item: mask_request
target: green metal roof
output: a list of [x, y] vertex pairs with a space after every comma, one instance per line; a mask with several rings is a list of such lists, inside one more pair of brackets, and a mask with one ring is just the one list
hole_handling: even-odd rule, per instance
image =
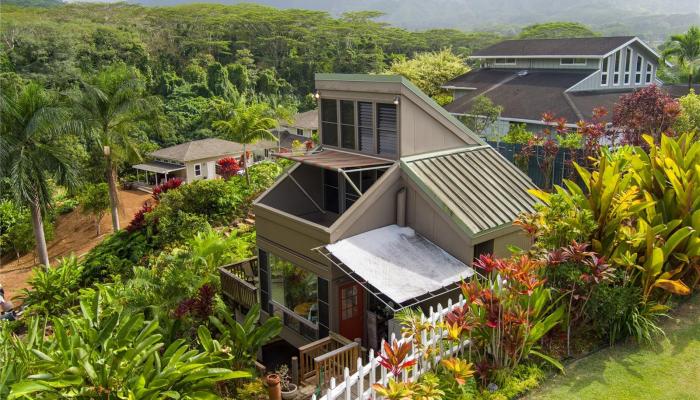
[[510, 226], [520, 213], [526, 211], [532, 212], [538, 200], [527, 192], [535, 186], [530, 179], [489, 145], [484, 145], [420, 155], [401, 159], [401, 167], [414, 182], [461, 226], [469, 236], [474, 237], [482, 235], [499, 228]]
[[396, 83], [400, 83], [408, 89], [447, 119], [456, 127], [464, 133], [472, 138], [479, 143], [485, 145], [486, 143], [477, 135], [469, 129], [461, 122], [412, 83], [411, 81], [400, 75], [363, 74], [348, 74], [326, 73], [316, 73], [315, 79], [321, 81], [336, 81], [359, 82]]

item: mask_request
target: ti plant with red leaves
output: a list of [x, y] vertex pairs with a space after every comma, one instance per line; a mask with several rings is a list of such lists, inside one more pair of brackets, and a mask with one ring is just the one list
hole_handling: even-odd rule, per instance
[[160, 201], [161, 198], [165, 193], [182, 185], [184, 181], [180, 178], [172, 178], [164, 182], [157, 186], [153, 189], [152, 196], [155, 201]]
[[412, 348], [412, 344], [408, 341], [399, 342], [395, 338], [390, 345], [388, 342], [384, 342], [383, 351], [380, 355], [379, 364], [388, 370], [393, 376], [398, 378], [403, 371], [409, 369], [416, 364], [416, 359], [406, 360]]
[[[469, 358], [477, 361], [477, 374], [492, 374], [496, 370], [512, 370], [523, 360], [531, 356], [537, 356], [560, 368], [561, 364], [552, 358], [537, 351], [539, 340], [549, 331], [561, 323], [565, 308], [552, 301], [552, 291], [544, 286], [546, 279], [542, 277], [544, 265], [541, 261], [525, 256], [500, 259], [484, 255], [474, 262], [474, 266], [486, 276], [461, 284], [462, 293], [467, 301], [467, 309], [451, 313], [450, 317], [451, 323], [467, 326], [473, 343], [469, 349]], [[481, 375], [482, 382], [489, 382], [490, 376]]]
[[217, 169], [217, 173], [222, 176], [225, 180], [229, 180], [232, 176], [233, 177], [237, 175], [241, 169], [239, 162], [233, 157], [226, 157], [217, 161], [216, 167]]

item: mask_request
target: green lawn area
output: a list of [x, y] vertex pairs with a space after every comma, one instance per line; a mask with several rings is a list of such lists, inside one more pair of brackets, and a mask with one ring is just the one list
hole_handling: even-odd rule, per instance
[[539, 399], [614, 399], [618, 400], [669, 399], [700, 399], [700, 295], [695, 295], [693, 299], [682, 305], [673, 313], [673, 317], [664, 324], [668, 339], [661, 339], [657, 346], [638, 346], [634, 344], [625, 344], [603, 350], [568, 366], [566, 373], [544, 383], [542, 387], [525, 398], [532, 400]]

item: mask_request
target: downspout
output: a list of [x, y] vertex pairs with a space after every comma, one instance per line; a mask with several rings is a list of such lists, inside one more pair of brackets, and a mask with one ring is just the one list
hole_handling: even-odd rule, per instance
[[397, 193], [396, 198], [396, 224], [401, 227], [406, 227], [406, 187], [400, 189]]

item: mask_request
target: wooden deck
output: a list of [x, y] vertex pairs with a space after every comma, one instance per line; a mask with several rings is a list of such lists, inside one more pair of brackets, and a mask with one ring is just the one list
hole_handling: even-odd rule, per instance
[[235, 263], [220, 267], [219, 272], [222, 288], [222, 292], [227, 300], [246, 308], [250, 308], [255, 304], [259, 303], [259, 291], [257, 281], [258, 257], [253, 257]]

